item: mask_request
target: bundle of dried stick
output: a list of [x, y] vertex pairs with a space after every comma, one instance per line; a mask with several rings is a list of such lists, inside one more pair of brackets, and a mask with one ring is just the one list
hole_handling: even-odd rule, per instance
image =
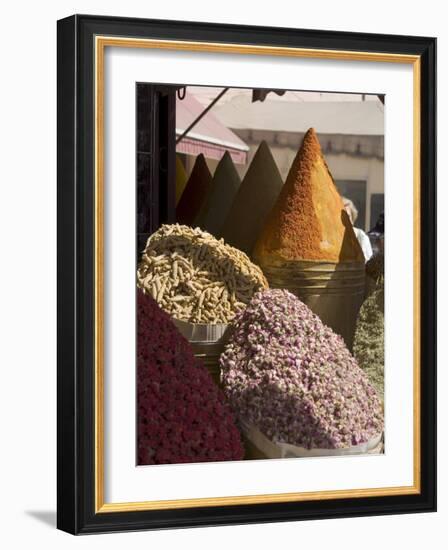
[[196, 228], [177, 224], [163, 226], [149, 237], [137, 271], [137, 285], [146, 293], [151, 295], [164, 310], [177, 319], [194, 323], [229, 323], [237, 313], [243, 309], [257, 291], [268, 286], [267, 282], [260, 268], [251, 262], [245, 253], [225, 244], [223, 240], [218, 240], [208, 233]]

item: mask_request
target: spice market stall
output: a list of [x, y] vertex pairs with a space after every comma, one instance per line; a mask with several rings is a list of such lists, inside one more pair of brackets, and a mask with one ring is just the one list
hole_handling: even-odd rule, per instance
[[[244, 142], [209, 112], [229, 89], [222, 90], [202, 111], [190, 97], [185, 107], [192, 117], [180, 116], [179, 129], [175, 115], [186, 94], [184, 86], [138, 84], [137, 231], [139, 450], [140, 463], [297, 457], [381, 452], [384, 425], [382, 386], [370, 380], [365, 363], [361, 369], [352, 353], [357, 319], [364, 320], [368, 301], [358, 313], [366, 295], [364, 256], [314, 129], [310, 127], [297, 143], [284, 184], [273, 149], [261, 138], [250, 159]], [[166, 422], [170, 427], [164, 437], [183, 442], [176, 450], [153, 438], [161, 432], [156, 424]], [[166, 343], [150, 346], [146, 332], [153, 323], [157, 326], [155, 340]], [[253, 91], [252, 99], [265, 99], [269, 91]]]

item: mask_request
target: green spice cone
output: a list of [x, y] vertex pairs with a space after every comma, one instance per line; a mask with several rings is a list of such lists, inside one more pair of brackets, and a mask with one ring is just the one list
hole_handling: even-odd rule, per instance
[[203, 154], [200, 154], [196, 159], [192, 172], [180, 199], [176, 209], [176, 221], [181, 224], [187, 225], [191, 225], [194, 221], [200, 210], [205, 197], [209, 190], [212, 183], [212, 177], [207, 165]]
[[219, 162], [214, 175], [211, 186], [204, 201], [199, 214], [195, 220], [195, 225], [217, 237], [220, 235], [223, 224], [237, 192], [240, 186], [241, 181], [230, 155], [227, 150]]
[[283, 181], [271, 152], [266, 142], [262, 141], [256, 152], [234, 200], [224, 224], [221, 235], [227, 243], [243, 251], [247, 254], [251, 254], [258, 236], [268, 215], [276, 201], [283, 185]]

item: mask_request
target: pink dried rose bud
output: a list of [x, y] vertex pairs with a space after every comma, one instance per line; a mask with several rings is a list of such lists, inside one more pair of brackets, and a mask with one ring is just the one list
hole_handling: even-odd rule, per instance
[[384, 425], [382, 409], [377, 393], [346, 347], [342, 338], [322, 323], [318, 317], [304, 304], [287, 290], [273, 289], [257, 292], [245, 310], [236, 317], [229, 340], [221, 357], [221, 365], [224, 390], [239, 420], [256, 425], [268, 438], [279, 443], [287, 443], [306, 448], [344, 448], [364, 443], [382, 432]]
[[168, 315], [162, 311], [152, 298], [138, 290], [137, 305], [137, 391], [138, 413], [138, 465], [233, 460], [243, 459], [244, 452], [232, 410], [226, 402], [222, 392], [214, 382], [206, 368], [195, 358], [189, 343], [178, 331]]

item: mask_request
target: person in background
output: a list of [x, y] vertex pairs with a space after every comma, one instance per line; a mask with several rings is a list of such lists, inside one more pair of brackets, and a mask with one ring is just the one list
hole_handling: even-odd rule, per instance
[[361, 229], [354, 226], [355, 223], [358, 216], [358, 212], [354, 204], [349, 198], [343, 197], [343, 201], [344, 207], [348, 215], [353, 226], [354, 231], [360, 245], [362, 249], [366, 262], [372, 257], [373, 253], [371, 244], [369, 238], [365, 232]]
[[377, 220], [375, 225], [367, 234], [370, 240], [374, 254], [379, 253], [384, 254], [384, 212], [382, 211]]

